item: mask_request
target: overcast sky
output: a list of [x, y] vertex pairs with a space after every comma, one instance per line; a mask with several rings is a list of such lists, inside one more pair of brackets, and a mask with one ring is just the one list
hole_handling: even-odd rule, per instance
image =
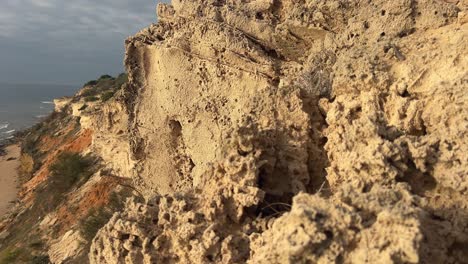
[[103, 74], [117, 74], [123, 71], [124, 40], [150, 24], [157, 22], [155, 13], [157, 2], [168, 2], [159, 0], [0, 0], [0, 82], [17, 83], [72, 84], [82, 84]]

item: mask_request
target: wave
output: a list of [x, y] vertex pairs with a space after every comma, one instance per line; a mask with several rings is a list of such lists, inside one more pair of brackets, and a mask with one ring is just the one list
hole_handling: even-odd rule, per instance
[[43, 101], [40, 103], [45, 104], [54, 104], [54, 102], [50, 101]]
[[0, 130], [8, 128], [9, 124], [10, 123], [5, 123], [7, 124], [0, 124]]
[[10, 130], [8, 131], [2, 133], [4, 134], [11, 134], [15, 132], [17, 130]]
[[37, 119], [41, 119], [45, 117], [47, 117], [47, 115], [37, 115], [36, 117]]

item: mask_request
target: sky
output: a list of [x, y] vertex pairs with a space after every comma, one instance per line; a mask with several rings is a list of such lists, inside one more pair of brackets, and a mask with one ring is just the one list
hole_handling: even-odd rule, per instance
[[7, 83], [50, 84], [68, 84], [79, 85], [105, 74], [115, 75], [123, 71], [124, 43], [125, 39], [151, 24], [156, 22], [156, 6], [158, 2], [168, 2], [159, 0], [0, 0], [0, 82]]

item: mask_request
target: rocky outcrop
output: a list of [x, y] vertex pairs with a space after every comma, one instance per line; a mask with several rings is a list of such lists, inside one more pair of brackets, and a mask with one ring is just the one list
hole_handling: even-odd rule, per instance
[[79, 231], [70, 230], [61, 237], [59, 241], [56, 241], [56, 243], [52, 244], [48, 252], [49, 258], [52, 263], [64, 263], [69, 260], [81, 254], [84, 249], [82, 245], [86, 243], [80, 235]]
[[134, 162], [131, 157], [130, 150], [130, 138], [128, 132], [128, 116], [123, 105], [117, 101], [111, 101], [104, 105], [99, 105], [97, 111], [92, 114], [90, 119], [89, 126], [95, 127], [95, 135], [93, 138], [93, 153], [95, 153], [101, 157], [107, 170], [110, 170], [111, 174], [119, 177], [130, 178], [134, 175]]
[[69, 105], [72, 100], [72, 98], [70, 97], [61, 97], [63, 98], [54, 99], [54, 101], [53, 101], [55, 106], [54, 110], [57, 112], [62, 112], [65, 108], [68, 104]]
[[[261, 177], [269, 194], [276, 196], [290, 196], [301, 191], [308, 191], [312, 185], [323, 180], [326, 158], [321, 146], [323, 139], [320, 133], [324, 120], [317, 107], [317, 95], [303, 91], [293, 83], [293, 79], [280, 79], [281, 71], [297, 71], [301, 64], [283, 60], [276, 50], [256, 38], [256, 32], [268, 36], [265, 31], [274, 29], [267, 21], [260, 23], [262, 30], [247, 33], [233, 25], [219, 23], [212, 18], [184, 12], [198, 9], [214, 13], [226, 9], [210, 5], [204, 9], [199, 2], [185, 2], [159, 7], [161, 22], [143, 31], [127, 41], [127, 64], [131, 81], [126, 95], [130, 121], [130, 131], [132, 154], [136, 164], [135, 176], [142, 190], [151, 193], [168, 194], [179, 191], [184, 192], [196, 186], [211, 163], [224, 158], [228, 139], [236, 128], [247, 122], [251, 122], [256, 134], [261, 134], [270, 141], [271, 148], [263, 154], [268, 162]], [[250, 11], [246, 14], [226, 11], [225, 15], [252, 16], [256, 12]], [[275, 182], [272, 178], [281, 178], [283, 182]]]
[[116, 100], [111, 102], [96, 119], [100, 127], [94, 139], [94, 146], [114, 173], [131, 177], [147, 202], [128, 201], [125, 209], [115, 215], [94, 239], [89, 257], [92, 263], [264, 263], [333, 262], [356, 263], [463, 263], [468, 243], [467, 162], [467, 82], [467, 4], [463, 1], [339, 1], [258, 0], [254, 1], [200, 1], [174, 0], [171, 5], [158, 5], [158, 22], [127, 40], [126, 64], [130, 80]]
[[253, 236], [251, 263], [331, 263], [339, 261], [345, 261], [351, 263], [391, 263], [397, 260], [404, 263], [416, 263], [420, 260], [418, 252], [423, 236], [420, 230], [420, 223], [418, 219], [418, 210], [414, 203], [414, 198], [402, 185], [397, 185], [390, 189], [375, 185], [370, 192], [364, 194], [356, 191], [352, 186], [346, 186], [332, 199], [327, 200], [316, 195], [302, 194], [295, 196], [291, 211], [276, 220], [270, 229], [259, 235]]

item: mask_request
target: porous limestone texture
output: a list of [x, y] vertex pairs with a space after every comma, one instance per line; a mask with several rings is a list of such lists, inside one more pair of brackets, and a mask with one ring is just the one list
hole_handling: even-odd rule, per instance
[[252, 255], [251, 263], [333, 263], [346, 261], [352, 263], [390, 263], [395, 260], [404, 263], [415, 263], [419, 261], [418, 251], [422, 236], [418, 219], [418, 210], [413, 204], [415, 199], [402, 186], [398, 185], [389, 190], [376, 184], [369, 193], [357, 193], [354, 188], [347, 186], [332, 199], [326, 200], [317, 195], [301, 194], [295, 196], [291, 211], [275, 221], [271, 228], [260, 235], [253, 236]]
[[[106, 168], [110, 170], [111, 175], [128, 178], [133, 177], [133, 169], [134, 163], [131, 158], [130, 151], [130, 139], [127, 132], [128, 126], [128, 116], [123, 104], [122, 104], [117, 101], [112, 100], [105, 104], [101, 105], [99, 109], [93, 109], [92, 121], [91, 121], [89, 126], [91, 126], [95, 133], [93, 139], [93, 153], [95, 153], [102, 158]], [[94, 114], [99, 110], [98, 115]]]
[[145, 198], [145, 202], [129, 201], [123, 211], [116, 214], [94, 239], [89, 256], [91, 263], [461, 263], [468, 259], [468, 139], [467, 2], [447, 0], [346, 1], [256, 0], [173, 0], [171, 4], [160, 4], [157, 9], [159, 21], [127, 40], [125, 61], [130, 80], [120, 95], [100, 117], [102, 128], [94, 144], [101, 147], [105, 162], [119, 174], [128, 174]]

